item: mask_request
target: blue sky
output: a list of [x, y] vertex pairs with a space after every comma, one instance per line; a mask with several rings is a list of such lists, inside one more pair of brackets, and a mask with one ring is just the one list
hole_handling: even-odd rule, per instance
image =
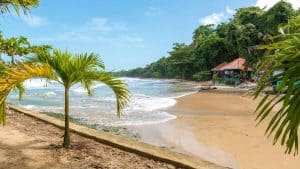
[[[32, 11], [30, 16], [17, 16], [13, 14], [0, 17], [1, 29], [6, 37], [17, 36], [21, 35], [27, 37], [32, 44], [48, 44], [57, 48], [66, 49], [75, 52], [94, 52], [99, 54], [104, 61], [108, 70], [115, 70], [128, 69], [146, 65], [158, 59], [163, 56], [167, 56], [167, 52], [171, 49], [173, 43], [177, 42], [190, 43], [193, 31], [201, 24], [216, 23], [228, 20], [233, 14], [235, 9], [252, 5], [260, 5], [258, 6], [272, 5], [276, 0], [211, 0], [207, 1], [197, 0], [126, 0], [128, 1], [116, 0], [41, 0], [40, 6]], [[299, 5], [298, 0], [292, 0], [295, 5]]]

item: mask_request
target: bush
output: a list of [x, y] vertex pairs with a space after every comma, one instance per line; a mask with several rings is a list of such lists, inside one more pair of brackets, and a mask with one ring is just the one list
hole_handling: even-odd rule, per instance
[[152, 77], [155, 78], [160, 78], [160, 73], [158, 72], [154, 72], [153, 74], [152, 72]]
[[212, 76], [212, 73], [209, 71], [203, 71], [199, 72], [193, 75], [193, 79], [196, 81], [202, 81], [211, 80]]
[[225, 85], [236, 85], [237, 81], [235, 80], [226, 80], [225, 83]]

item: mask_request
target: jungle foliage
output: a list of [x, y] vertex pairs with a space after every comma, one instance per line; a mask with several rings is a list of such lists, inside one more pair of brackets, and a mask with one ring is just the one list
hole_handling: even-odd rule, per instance
[[226, 61], [230, 61], [240, 56], [244, 57], [246, 59], [248, 66], [256, 67], [257, 64], [261, 62], [264, 50], [257, 50], [257, 46], [269, 43], [268, 38], [279, 34], [278, 29], [279, 25], [287, 23], [289, 19], [293, 18], [299, 11], [295, 11], [289, 3], [281, 1], [266, 11], [257, 7], [248, 7], [238, 9], [233, 17], [226, 23], [222, 23], [218, 25], [201, 25], [194, 31], [191, 44], [174, 43], [172, 49], [167, 57], [163, 57], [157, 61], [150, 64], [143, 68], [138, 68], [127, 71], [123, 71], [115, 72], [115, 75], [133, 77], [156, 78], [179, 78], [192, 80], [196, 73], [204, 71], [209, 71], [214, 67], [219, 64]]
[[257, 120], [260, 122], [264, 120], [269, 116], [272, 116], [266, 131], [266, 134], [273, 137], [273, 143], [275, 144], [279, 141], [281, 145], [286, 146], [286, 152], [289, 153], [294, 152], [294, 155], [298, 153], [299, 142], [298, 131], [300, 124], [300, 16], [291, 19], [287, 25], [280, 27], [280, 35], [275, 36], [270, 39], [272, 41], [270, 44], [259, 47], [267, 51], [264, 60], [260, 66], [259, 71], [263, 71], [265, 72], [258, 84], [257, 90], [255, 94], [256, 98], [268, 87], [275, 83], [280, 84], [276, 87], [277, 93], [274, 95], [266, 94], [258, 106], [256, 111], [258, 112]]

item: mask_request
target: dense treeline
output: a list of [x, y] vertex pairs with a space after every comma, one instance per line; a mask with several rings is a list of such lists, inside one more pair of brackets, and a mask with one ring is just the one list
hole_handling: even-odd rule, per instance
[[259, 45], [268, 43], [270, 36], [278, 35], [278, 25], [287, 23], [288, 19], [292, 18], [300, 13], [300, 10], [294, 10], [291, 4], [283, 1], [281, 1], [268, 10], [264, 10], [257, 7], [250, 7], [238, 9], [232, 19], [230, 19], [228, 23], [222, 23], [218, 25], [201, 25], [194, 31], [192, 43], [188, 45], [183, 43], [174, 43], [172, 50], [168, 52], [170, 56], [164, 57], [144, 68], [138, 68], [127, 71], [116, 72], [115, 75], [133, 77], [172, 78], [193, 79], [201, 77], [201, 75], [209, 74], [207, 72], [217, 65], [225, 61], [229, 61], [239, 56], [245, 57], [248, 66], [255, 66], [261, 60], [264, 51], [260, 51], [255, 48]]

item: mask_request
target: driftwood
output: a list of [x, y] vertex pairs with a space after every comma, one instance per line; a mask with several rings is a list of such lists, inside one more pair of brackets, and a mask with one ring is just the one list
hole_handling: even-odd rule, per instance
[[200, 91], [204, 90], [208, 90], [217, 89], [215, 86], [209, 85], [202, 85], [199, 90]]

